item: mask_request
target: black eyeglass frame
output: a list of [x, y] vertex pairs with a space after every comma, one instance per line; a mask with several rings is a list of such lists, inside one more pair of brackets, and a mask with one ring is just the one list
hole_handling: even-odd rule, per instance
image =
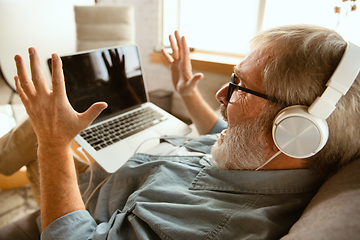
[[240, 86], [235, 83], [235, 73], [232, 73], [228, 88], [227, 97], [227, 101], [229, 102], [234, 91], [237, 89], [245, 92], [259, 97], [276, 103], [280, 103], [276, 99], [265, 94], [260, 93], [244, 87]]

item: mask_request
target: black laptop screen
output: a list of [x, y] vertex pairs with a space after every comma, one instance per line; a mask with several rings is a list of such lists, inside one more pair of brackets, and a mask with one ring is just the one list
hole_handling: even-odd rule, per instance
[[[71, 104], [76, 111], [83, 112], [94, 103], [100, 101], [108, 102], [108, 106], [94, 122], [95, 123], [102, 120], [116, 115], [124, 111], [137, 106], [147, 101], [138, 51], [135, 45], [123, 46], [115, 48], [98, 50], [61, 57], [63, 65], [67, 95]], [[51, 58], [48, 63], [51, 70]]]

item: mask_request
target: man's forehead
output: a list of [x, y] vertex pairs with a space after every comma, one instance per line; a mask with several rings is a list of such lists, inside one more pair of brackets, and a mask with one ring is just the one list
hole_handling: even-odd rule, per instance
[[238, 65], [234, 66], [234, 70], [233, 70], [236, 76], [240, 78], [242, 78], [242, 72], [240, 66], [240, 62]]
[[270, 57], [270, 53], [268, 51], [261, 49], [255, 49], [245, 56], [245, 58], [234, 68], [239, 69], [240, 69], [242, 64], [243, 65], [247, 63], [247, 62], [251, 62], [251, 64], [255, 64], [259, 65], [266, 62]]
[[266, 51], [261, 51], [260, 49], [256, 49], [252, 51], [239, 63], [239, 64], [234, 67], [234, 72], [240, 79], [246, 83], [250, 83], [251, 82], [258, 85], [262, 86], [262, 74], [264, 70], [266, 62], [270, 59], [270, 54]]

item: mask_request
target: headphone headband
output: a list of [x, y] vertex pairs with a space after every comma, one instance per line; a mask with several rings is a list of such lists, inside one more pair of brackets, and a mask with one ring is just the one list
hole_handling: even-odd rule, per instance
[[317, 98], [311, 105], [308, 110], [310, 114], [321, 119], [327, 119], [335, 109], [337, 103], [343, 95], [345, 95], [355, 80], [360, 70], [360, 48], [354, 44], [348, 41], [346, 49], [336, 69], [331, 77], [327, 83], [327, 87], [322, 96]]

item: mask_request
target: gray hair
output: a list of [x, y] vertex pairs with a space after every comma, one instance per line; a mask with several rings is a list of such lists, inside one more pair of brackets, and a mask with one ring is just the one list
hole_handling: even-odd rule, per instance
[[[252, 50], [257, 50], [268, 55], [268, 60], [262, 74], [264, 84], [267, 95], [274, 97], [289, 106], [299, 104], [309, 106], [316, 98], [322, 94], [326, 87], [327, 82], [335, 70], [341, 59], [346, 47], [346, 43], [342, 37], [335, 31], [321, 27], [310, 25], [293, 25], [274, 28], [259, 33], [251, 42], [251, 46]], [[334, 112], [327, 120], [329, 127], [329, 138], [324, 148], [316, 155], [306, 159], [309, 167], [315, 172], [320, 175], [326, 176], [332, 174], [340, 168], [355, 159], [360, 157], [360, 129], [358, 125], [360, 121], [360, 77], [358, 75], [356, 80], [346, 95], [340, 99]]]

